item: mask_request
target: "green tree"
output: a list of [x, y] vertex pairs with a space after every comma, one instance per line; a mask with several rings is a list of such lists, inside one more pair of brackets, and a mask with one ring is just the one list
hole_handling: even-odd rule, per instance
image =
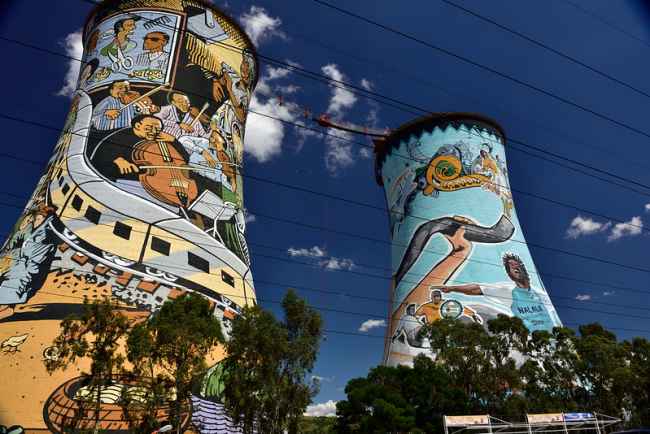
[[[95, 426], [99, 423], [102, 389], [115, 383], [116, 376], [122, 372], [124, 357], [118, 349], [129, 328], [129, 320], [115, 308], [117, 308], [109, 296], [101, 300], [90, 302], [84, 299], [83, 312], [78, 315], [73, 315], [63, 320], [60, 326], [60, 333], [52, 343], [59, 357], [45, 359], [44, 363], [47, 370], [50, 374], [59, 369], [65, 369], [72, 364], [76, 363], [78, 359], [89, 358], [91, 362], [90, 373], [84, 373], [85, 377], [84, 385], [89, 392], [86, 400], [94, 402], [94, 409]], [[85, 412], [85, 401], [80, 399], [81, 411]]]
[[[147, 400], [148, 404], [143, 411], [154, 411], [162, 396], [166, 396], [171, 402], [171, 422], [177, 432], [181, 432], [181, 417], [183, 406], [187, 405], [193, 388], [198, 387], [202, 376], [207, 368], [205, 360], [210, 351], [218, 344], [224, 341], [219, 320], [213, 315], [209, 300], [197, 294], [188, 293], [174, 300], [165, 302], [159, 310], [149, 320], [134, 327], [130, 334], [127, 344], [127, 353], [129, 361], [134, 365], [134, 371], [148, 379], [152, 388]], [[170, 385], [174, 392], [169, 394]]]
[[317, 390], [317, 383], [308, 381], [307, 376], [312, 370], [317, 357], [322, 331], [322, 321], [320, 315], [289, 289], [282, 302], [285, 320], [279, 321], [270, 313], [257, 306], [246, 307], [241, 315], [234, 320], [230, 340], [225, 344], [228, 356], [224, 363], [227, 374], [224, 379], [224, 394], [226, 410], [236, 423], [240, 423], [247, 434], [255, 430], [266, 433], [296, 432], [303, 413]]

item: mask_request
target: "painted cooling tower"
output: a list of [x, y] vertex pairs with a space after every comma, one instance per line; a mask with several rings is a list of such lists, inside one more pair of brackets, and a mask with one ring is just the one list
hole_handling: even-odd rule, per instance
[[505, 159], [503, 130], [495, 122], [479, 115], [460, 113], [447, 113], [427, 116], [402, 126], [385, 139], [376, 143], [376, 174], [378, 183], [384, 186], [390, 221], [393, 281], [390, 318], [384, 360], [389, 365], [410, 364], [417, 354], [430, 352], [428, 341], [417, 333], [423, 325], [442, 318], [450, 318], [486, 325], [487, 321], [499, 314], [519, 317], [530, 330], [549, 329], [560, 325], [560, 321], [538, 274], [524, 239], [513, 205]]
[[[81, 309], [83, 300], [112, 296], [131, 317], [146, 318], [166, 301], [189, 291], [207, 296], [226, 333], [242, 306], [256, 302], [246, 241], [241, 173], [245, 119], [258, 68], [251, 41], [232, 20], [202, 0], [108, 0], [94, 10], [84, 28], [84, 58], [68, 118], [47, 167], [16, 226], [2, 248], [0, 270], [0, 424], [58, 432], [77, 406], [81, 372], [88, 369], [88, 362], [51, 376], [44, 370], [43, 359], [58, 357], [51, 346], [62, 318]], [[213, 433], [224, 427], [218, 397], [210, 392], [217, 389], [221, 351], [210, 358], [213, 366], [200, 394], [193, 397], [193, 409], [188, 405], [184, 423], [194, 422]], [[117, 393], [103, 398], [102, 432], [125, 430]]]

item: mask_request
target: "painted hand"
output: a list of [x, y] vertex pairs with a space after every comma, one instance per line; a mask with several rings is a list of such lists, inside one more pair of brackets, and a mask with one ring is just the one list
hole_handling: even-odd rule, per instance
[[187, 133], [191, 133], [194, 129], [192, 126], [186, 123], [182, 123], [182, 121], [179, 125], [180, 129], [185, 132]]
[[119, 117], [120, 111], [119, 109], [109, 109], [105, 111], [105, 116], [109, 119], [113, 120]]
[[126, 174], [135, 173], [139, 172], [139, 167], [134, 164], [128, 161], [122, 157], [118, 157], [113, 161], [114, 163], [118, 168], [121, 174]]

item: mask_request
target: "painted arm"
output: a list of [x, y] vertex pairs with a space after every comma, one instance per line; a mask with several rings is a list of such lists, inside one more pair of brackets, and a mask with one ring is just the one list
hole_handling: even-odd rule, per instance
[[444, 235], [450, 243], [452, 247], [452, 251], [430, 271], [406, 297], [392, 316], [391, 325], [391, 337], [394, 333], [396, 328], [401, 314], [408, 305], [414, 303], [420, 305], [429, 300], [429, 294], [432, 287], [439, 287], [445, 284], [462, 264], [466, 261], [471, 251], [472, 243], [464, 238], [465, 229], [462, 225], [452, 236]]
[[477, 284], [468, 284], [464, 285], [433, 285], [431, 289], [441, 289], [444, 293], [455, 292], [461, 293], [467, 295], [483, 295], [481, 287]]

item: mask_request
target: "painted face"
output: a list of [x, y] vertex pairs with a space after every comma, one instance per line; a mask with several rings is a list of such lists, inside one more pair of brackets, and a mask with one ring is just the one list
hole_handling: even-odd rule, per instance
[[40, 214], [36, 214], [34, 218], [34, 222], [33, 224], [34, 228], [36, 228], [40, 226], [44, 221], [46, 217]]
[[225, 141], [223, 137], [218, 131], [214, 130], [213, 130], [209, 138], [210, 144], [214, 149], [219, 150], [223, 150], [225, 146]]
[[166, 40], [163, 33], [159, 32], [151, 32], [146, 35], [143, 39], [143, 49], [147, 51], [156, 52], [161, 51], [166, 44]]
[[437, 305], [438, 304], [440, 304], [442, 300], [442, 296], [441, 296], [440, 292], [437, 291], [432, 294], [432, 302]]
[[189, 111], [190, 106], [190, 102], [188, 97], [186, 95], [180, 94], [174, 94], [172, 97], [172, 104], [184, 113]]
[[507, 274], [515, 281], [520, 281], [526, 279], [526, 273], [523, 267], [523, 264], [516, 260], [511, 259], [507, 261]]
[[149, 140], [155, 140], [161, 132], [162, 128], [162, 122], [158, 118], [152, 117], [147, 117], [138, 122], [134, 126], [133, 131], [136, 136]]
[[116, 97], [130, 90], [130, 85], [128, 82], [124, 81], [125, 82], [118, 82], [113, 85], [110, 92], [111, 96]]
[[123, 24], [122, 26], [121, 33], [128, 35], [131, 35], [135, 30], [136, 25], [135, 21], [131, 19], [127, 19]]

